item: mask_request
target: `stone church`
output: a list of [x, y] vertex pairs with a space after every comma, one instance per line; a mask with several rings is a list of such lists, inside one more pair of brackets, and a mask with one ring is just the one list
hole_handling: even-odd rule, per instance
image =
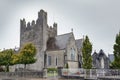
[[93, 60], [93, 68], [98, 69], [108, 69], [109, 67], [109, 59], [106, 55], [102, 49], [98, 52], [100, 53], [98, 53], [95, 51], [92, 56]]
[[[55, 68], [62, 67], [64, 68], [67, 63], [70, 69], [71, 68], [80, 68], [82, 65], [82, 54], [81, 50], [82, 44], [83, 39], [78, 39], [76, 40], [74, 36], [73, 32], [68, 33], [60, 35], [57, 34], [57, 23], [54, 23], [53, 26], [49, 26], [47, 23], [47, 12], [43, 11], [45, 10], [40, 10], [40, 12], [38, 12], [38, 17], [36, 21], [33, 20], [30, 24], [30, 22], [26, 23], [25, 19], [20, 20], [20, 47], [22, 47], [25, 43], [30, 42], [31, 42], [35, 45], [37, 49], [37, 53], [36, 57], [37, 59], [36, 63], [28, 65], [27, 68], [27, 69], [36, 70], [43, 70], [45, 68]], [[20, 67], [22, 66], [17, 66]]]

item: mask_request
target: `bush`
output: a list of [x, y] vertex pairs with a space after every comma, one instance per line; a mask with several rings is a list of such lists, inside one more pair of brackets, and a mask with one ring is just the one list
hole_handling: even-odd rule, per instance
[[68, 70], [69, 66], [67, 62], [65, 65], [65, 69], [66, 67]]
[[56, 71], [57, 72], [58, 71], [57, 68], [48, 68], [47, 71], [50, 72]]

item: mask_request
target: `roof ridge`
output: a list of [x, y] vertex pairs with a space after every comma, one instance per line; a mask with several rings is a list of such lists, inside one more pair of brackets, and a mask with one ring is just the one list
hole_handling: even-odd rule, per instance
[[62, 35], [58, 35], [55, 37], [60, 36], [67, 35], [68, 34], [72, 34], [72, 32], [68, 32], [70, 33], [60, 34]]
[[78, 39], [74, 39], [77, 41], [78, 40], [82, 40], [82, 38]]

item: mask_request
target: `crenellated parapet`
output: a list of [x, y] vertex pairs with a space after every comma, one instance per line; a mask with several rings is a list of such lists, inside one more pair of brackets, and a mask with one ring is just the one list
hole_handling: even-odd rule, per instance
[[23, 33], [32, 29], [35, 27], [40, 27], [40, 26], [44, 27], [42, 26], [46, 27], [43, 25], [47, 25], [47, 12], [43, 11], [45, 10], [40, 10], [38, 13], [38, 17], [36, 21], [34, 20], [31, 22], [26, 23], [25, 19], [24, 18], [20, 20], [20, 23], [21, 33]]
[[20, 25], [21, 33], [23, 33], [26, 29], [26, 22], [24, 18], [22, 19], [24, 20], [20, 20]]
[[40, 10], [38, 13], [38, 19], [36, 20], [36, 24], [40, 25], [47, 24], [47, 12], [43, 11], [45, 10]]
[[[36, 44], [41, 43], [41, 45], [46, 45], [46, 43], [49, 37], [53, 37], [57, 36], [57, 23], [55, 23], [51, 26], [50, 27], [47, 23], [47, 12], [43, 11], [45, 10], [40, 10], [38, 13], [38, 18], [36, 20], [32, 20], [32, 22], [26, 22], [26, 20], [24, 18], [20, 20], [20, 45], [21, 47], [24, 43], [29, 42], [35, 42]], [[45, 50], [45, 47], [44, 48]]]
[[35, 26], [36, 25], [34, 20], [31, 22], [26, 23], [25, 19], [23, 17], [23, 20], [20, 20], [20, 23], [21, 33], [23, 33], [30, 30], [34, 28]]
[[55, 30], [55, 34], [57, 37], [57, 23], [54, 23], [53, 26], [54, 32]]
[[53, 37], [57, 36], [57, 23], [54, 23], [53, 26], [49, 26], [47, 30], [48, 30], [48, 33], [49, 37]]

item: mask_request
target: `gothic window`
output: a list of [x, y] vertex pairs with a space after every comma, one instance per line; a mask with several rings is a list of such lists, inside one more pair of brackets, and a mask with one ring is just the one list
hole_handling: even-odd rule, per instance
[[102, 57], [101, 62], [101, 68], [104, 68], [104, 59]]
[[71, 50], [71, 60], [75, 60], [75, 51], [72, 47]]
[[58, 62], [58, 61], [56, 56], [56, 67]]
[[48, 56], [48, 65], [51, 65], [51, 56]]

